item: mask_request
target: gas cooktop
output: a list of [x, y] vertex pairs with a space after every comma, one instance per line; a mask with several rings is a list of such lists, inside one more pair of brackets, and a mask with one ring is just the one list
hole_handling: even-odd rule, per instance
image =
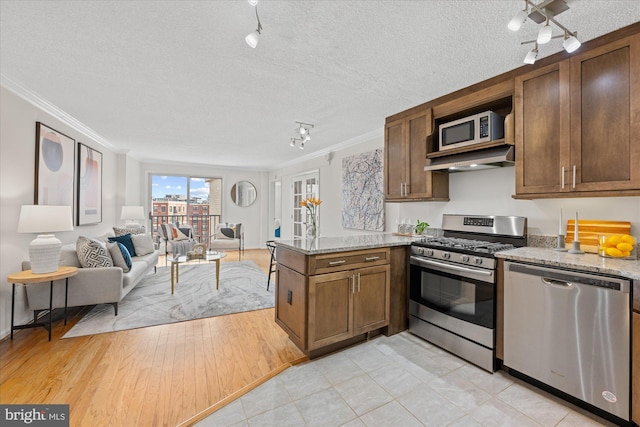
[[514, 248], [514, 245], [506, 243], [496, 242], [491, 242], [480, 240], [476, 240], [460, 238], [446, 237], [425, 237], [413, 242], [414, 245], [431, 248], [446, 249], [459, 252], [470, 253], [494, 254], [496, 252]]

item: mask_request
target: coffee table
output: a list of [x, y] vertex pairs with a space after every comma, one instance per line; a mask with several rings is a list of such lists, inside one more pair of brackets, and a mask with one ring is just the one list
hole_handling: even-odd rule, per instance
[[[174, 289], [175, 285], [179, 280], [179, 265], [190, 261], [186, 255], [176, 257], [168, 258], [169, 263], [170, 261], [171, 273], [171, 293], [174, 294]], [[212, 251], [206, 251], [204, 255], [204, 260], [210, 262], [212, 261], [216, 263], [216, 289], [218, 289], [219, 285], [220, 260], [226, 256], [226, 252]]]

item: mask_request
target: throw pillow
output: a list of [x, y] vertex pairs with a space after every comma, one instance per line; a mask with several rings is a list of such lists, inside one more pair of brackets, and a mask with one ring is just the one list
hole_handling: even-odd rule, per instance
[[218, 239], [234, 239], [235, 237], [234, 229], [232, 228], [223, 227], [219, 227], [215, 237]]
[[116, 267], [120, 267], [123, 271], [125, 273], [129, 272], [131, 268], [132, 264], [131, 256], [126, 248], [122, 243], [118, 242], [108, 243], [107, 247], [111, 256]]
[[189, 240], [189, 238], [186, 234], [182, 232], [180, 228], [175, 227], [173, 228], [174, 234], [174, 240]]
[[116, 227], [114, 226], [113, 228], [115, 236], [122, 236], [126, 234], [130, 234], [134, 235], [141, 234], [145, 234], [146, 232], [145, 226], [127, 227]]
[[163, 232], [163, 237], [168, 240], [173, 240], [173, 225], [171, 224], [161, 224], [162, 234]]
[[113, 267], [113, 262], [109, 252], [104, 243], [96, 239], [89, 238], [84, 236], [79, 236], [76, 243], [76, 252], [81, 265], [84, 268], [107, 267]]
[[108, 238], [109, 242], [119, 242], [123, 244], [127, 249], [132, 257], [138, 256], [137, 255], [131, 239], [131, 234], [127, 234], [122, 236], [110, 237]]
[[150, 234], [139, 234], [137, 235], [132, 235], [131, 238], [137, 256], [140, 256], [152, 253], [155, 251], [153, 240]]

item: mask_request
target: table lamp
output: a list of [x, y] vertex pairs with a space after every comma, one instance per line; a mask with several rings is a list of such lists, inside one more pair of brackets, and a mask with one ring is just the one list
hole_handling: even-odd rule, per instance
[[23, 205], [21, 208], [17, 232], [20, 233], [33, 233], [38, 235], [29, 245], [29, 254], [32, 272], [37, 274], [55, 272], [58, 268], [60, 259], [61, 245], [61, 241], [52, 234], [44, 234], [62, 231], [73, 231], [72, 214], [72, 206], [33, 205]]
[[121, 220], [126, 220], [125, 227], [140, 227], [138, 220], [143, 220], [145, 219], [143, 206], [122, 206], [121, 215]]

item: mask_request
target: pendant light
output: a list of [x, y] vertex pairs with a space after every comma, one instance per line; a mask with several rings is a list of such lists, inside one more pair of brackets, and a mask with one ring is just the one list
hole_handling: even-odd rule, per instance
[[258, 15], [257, 0], [249, 0], [250, 4], [255, 7], [256, 16], [257, 22], [257, 30], [247, 35], [245, 38], [246, 43], [252, 48], [255, 48], [258, 44], [262, 29], [261, 23]]

